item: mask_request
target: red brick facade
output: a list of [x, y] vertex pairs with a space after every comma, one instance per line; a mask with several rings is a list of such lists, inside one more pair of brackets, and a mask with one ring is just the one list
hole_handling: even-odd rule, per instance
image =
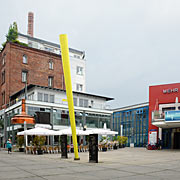
[[[53, 87], [56, 88], [63, 89], [65, 88], [64, 81], [62, 63], [61, 57], [60, 56], [53, 53], [48, 52], [28, 47], [22, 46], [18, 44], [12, 43], [7, 43], [5, 47], [0, 54], [0, 73], [1, 71], [0, 78], [0, 109], [4, 108], [6, 103], [7, 105], [9, 102], [9, 97], [12, 95], [25, 87], [25, 83], [22, 82], [22, 71], [28, 72], [27, 73], [27, 83], [29, 84], [33, 84], [43, 86], [48, 86], [48, 77], [53, 77]], [[23, 55], [27, 55], [27, 64], [23, 64]], [[49, 61], [53, 61], [53, 69], [49, 69]], [[5, 72], [5, 82], [3, 83], [2, 81], [3, 77], [2, 77], [4, 70]], [[5, 104], [3, 104], [3, 92], [5, 92]], [[5, 63], [3, 66], [3, 58], [5, 55]]]

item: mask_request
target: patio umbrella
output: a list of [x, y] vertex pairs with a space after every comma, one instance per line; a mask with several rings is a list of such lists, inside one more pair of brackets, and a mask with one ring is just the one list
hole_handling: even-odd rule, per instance
[[[71, 128], [66, 128], [68, 129], [63, 129], [59, 131], [59, 135], [67, 135], [71, 136], [72, 134]], [[80, 136], [87, 135], [88, 135], [90, 134], [86, 131], [81, 130], [77, 129], [76, 130], [76, 134]], [[57, 132], [58, 134], [58, 131]]]
[[106, 135], [113, 135], [118, 134], [118, 132], [105, 129], [96, 129], [98, 128], [95, 129], [87, 130], [88, 135], [89, 134], [93, 134]]
[[18, 132], [17, 135], [41, 135], [44, 136], [42, 135], [47, 136], [53, 135], [57, 135], [59, 134], [55, 131], [43, 128], [38, 127], [33, 129], [22, 131], [23, 132]]

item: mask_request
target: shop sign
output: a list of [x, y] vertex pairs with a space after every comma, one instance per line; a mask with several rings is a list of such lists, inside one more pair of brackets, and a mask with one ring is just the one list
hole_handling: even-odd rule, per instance
[[174, 88], [172, 89], [164, 89], [163, 92], [165, 94], [175, 93], [178, 92], [178, 88]]
[[152, 145], [156, 145], [157, 141], [157, 131], [150, 131], [149, 134], [149, 144]]
[[165, 114], [165, 121], [180, 121], [180, 111], [166, 111]]

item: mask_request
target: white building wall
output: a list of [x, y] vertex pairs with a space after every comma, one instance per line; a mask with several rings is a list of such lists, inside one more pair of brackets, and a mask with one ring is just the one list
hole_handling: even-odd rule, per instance
[[[72, 57], [70, 57], [71, 72], [72, 82], [72, 88], [74, 91], [78, 91], [77, 88], [77, 84], [82, 84], [83, 87], [82, 92], [86, 92], [86, 85], [85, 81], [86, 77], [85, 78], [86, 74], [86, 63], [85, 59], [79, 59]], [[77, 74], [77, 68], [78, 66], [83, 68], [83, 74], [81, 75]]]
[[[46, 89], [38, 87], [36, 87], [27, 93], [27, 98], [30, 94], [34, 93], [34, 99], [32, 100], [37, 101], [38, 99], [38, 92], [43, 94], [43, 98], [44, 98], [44, 94], [48, 94], [49, 96], [47, 97], [50, 97], [50, 95], [54, 95], [54, 103], [58, 104], [67, 105], [68, 105], [67, 100], [66, 102], [67, 98], [66, 93], [63, 91], [58, 91], [50, 89]], [[84, 94], [80, 94], [74, 93], [73, 96], [75, 98], [77, 98], [77, 106], [79, 106], [79, 99], [84, 99], [88, 100], [88, 108], [102, 109], [106, 109], [106, 99], [104, 98], [99, 98], [95, 96], [89, 96]], [[22, 96], [17, 99], [24, 98], [24, 96], [23, 96]]]

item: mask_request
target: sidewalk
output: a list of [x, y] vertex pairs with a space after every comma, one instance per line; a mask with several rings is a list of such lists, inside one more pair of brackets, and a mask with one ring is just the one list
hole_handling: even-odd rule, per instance
[[18, 152], [14, 152], [11, 154], [7, 154], [7, 151], [0, 150], [0, 180], [10, 179], [43, 180], [54, 180], [56, 179], [65, 180], [71, 179], [76, 180], [92, 180], [101, 179], [106, 180], [110, 179], [115, 180], [121, 179], [126, 180], [151, 180], [169, 179], [176, 180], [180, 180], [180, 150], [169, 150], [153, 151], [149, 151], [143, 148], [122, 148], [124, 149], [113, 150], [106, 152], [99, 152], [99, 163], [89, 163], [89, 153], [85, 152], [79, 153], [80, 161], [74, 161], [74, 154], [72, 153], [68, 154], [69, 159], [61, 159], [61, 154], [52, 154], [36, 155], [26, 154]]

